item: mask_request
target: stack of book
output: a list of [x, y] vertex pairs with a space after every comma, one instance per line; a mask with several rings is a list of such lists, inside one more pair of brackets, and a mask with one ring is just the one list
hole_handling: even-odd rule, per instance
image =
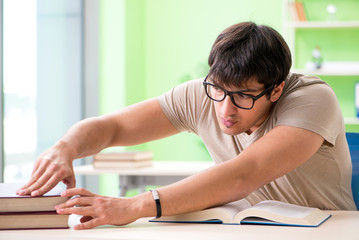
[[68, 228], [68, 221], [69, 215], [60, 215], [56, 213], [55, 206], [66, 201], [68, 199], [60, 196], [62, 189], [58, 187], [56, 187], [42, 196], [35, 197], [27, 196], [17, 196], [16, 191], [25, 184], [19, 183], [0, 183], [0, 229], [34, 229], [57, 228]]
[[147, 167], [152, 166], [153, 153], [149, 151], [129, 151], [127, 152], [108, 152], [100, 153], [94, 156], [93, 165], [94, 168], [134, 168]]

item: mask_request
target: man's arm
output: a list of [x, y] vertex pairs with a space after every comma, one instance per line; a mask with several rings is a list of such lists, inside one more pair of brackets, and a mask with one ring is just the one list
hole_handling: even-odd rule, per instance
[[[245, 197], [260, 187], [290, 172], [308, 160], [317, 152], [324, 140], [321, 136], [313, 132], [295, 127], [283, 126], [278, 126], [273, 129], [246, 149], [235, 158], [213, 167], [203, 172], [175, 184], [159, 189], [160, 196], [163, 203], [163, 214], [168, 215], [197, 210], [234, 201]], [[180, 197], [181, 202], [177, 202], [176, 197]]]
[[[320, 147], [325, 139], [313, 132], [295, 127], [283, 126], [277, 126], [233, 159], [217, 165], [197, 174], [176, 183], [158, 189], [163, 215], [170, 215], [199, 210], [213, 206], [223, 204], [243, 198], [258, 188], [293, 170], [308, 160]], [[82, 189], [69, 189], [62, 195], [69, 197], [79, 194], [85, 196], [68, 201], [57, 208], [59, 213], [64, 214], [73, 213], [93, 217], [93, 219], [76, 226], [76, 229], [92, 228], [99, 225], [108, 224], [120, 225], [129, 223], [141, 217], [156, 216], [156, 206], [151, 193], [147, 192], [132, 198], [115, 198], [108, 201], [90, 194]], [[86, 207], [75, 207], [77, 205]]]
[[40, 155], [35, 164], [30, 181], [18, 192], [21, 195], [31, 194], [34, 195], [40, 195], [48, 191], [60, 181], [62, 181], [70, 188], [75, 187], [75, 179], [72, 164], [73, 160], [95, 154], [108, 147], [115, 146], [126, 146], [138, 144], [165, 137], [178, 133], [164, 114], [157, 100], [151, 99], [146, 101], [130, 106], [112, 114], [86, 119], [77, 123], [69, 129], [67, 133], [53, 146]]

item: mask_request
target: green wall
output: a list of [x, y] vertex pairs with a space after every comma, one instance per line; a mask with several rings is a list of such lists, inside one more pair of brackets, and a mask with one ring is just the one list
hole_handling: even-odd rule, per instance
[[[311, 60], [311, 55], [312, 51], [316, 46], [320, 46], [323, 61], [359, 61], [359, 28], [330, 28], [326, 29], [299, 29], [296, 33], [296, 68], [305, 69], [305, 63]], [[326, 9], [328, 4], [334, 4], [337, 8], [336, 19], [339, 21], [359, 21], [359, 0], [351, 0], [302, 0], [304, 6], [308, 21], [325, 21], [329, 18]], [[356, 113], [354, 103], [354, 84], [359, 81], [359, 76], [321, 76], [333, 89], [337, 95], [344, 117], [355, 117]], [[359, 131], [359, 127], [354, 125], [346, 125], [347, 131]]]
[[[233, 24], [243, 21], [255, 21], [256, 23], [270, 25], [282, 33], [282, 0], [224, 0], [220, 1], [210, 0], [101, 0], [100, 5], [100, 33], [101, 67], [100, 91], [101, 95], [100, 113], [104, 114], [148, 98], [155, 97], [169, 90], [174, 86], [184, 81], [205, 76], [208, 70], [207, 59], [212, 44], [219, 33], [225, 28]], [[133, 147], [128, 149], [147, 149], [153, 151], [156, 160], [181, 160], [185, 161], [196, 160], [210, 161], [210, 157], [197, 136], [185, 132], [169, 138]], [[349, 93], [341, 88], [342, 83], [328, 76], [328, 81], [336, 91], [346, 116], [354, 116], [353, 95], [353, 90]], [[101, 193], [108, 195], [117, 195], [117, 177], [113, 176], [101, 179]], [[298, 65], [308, 60], [308, 55], [317, 42], [313, 40], [305, 44], [303, 54], [298, 54]], [[351, 88], [357, 77], [345, 77], [343, 84], [347, 87]], [[350, 40], [349, 34], [345, 36], [345, 44], [358, 48], [357, 41]], [[310, 12], [308, 18], [322, 18], [324, 13]], [[333, 1], [349, 11], [349, 15], [354, 14], [349, 5], [342, 5], [339, 0]], [[324, 46], [335, 50], [339, 48], [338, 43]], [[326, 36], [318, 34], [314, 39], [320, 39], [325, 43]], [[348, 53], [343, 53], [349, 55], [350, 60], [359, 60], [357, 55], [352, 56]], [[321, 6], [328, 2], [323, 0], [315, 0]], [[356, 6], [358, 0], [347, 0]], [[341, 13], [337, 15], [343, 19], [347, 16]], [[325, 55], [329, 60], [333, 56]], [[305, 6], [310, 2], [305, 0]], [[299, 35], [298, 42], [303, 36]], [[342, 40], [339, 36], [337, 42]]]
[[[212, 44], [219, 33], [227, 27], [238, 22], [251, 20], [260, 23], [265, 23], [281, 30], [281, 15], [266, 10], [270, 8], [279, 13], [281, 12], [281, 0], [271, 1], [266, 0], [258, 1], [249, 1], [227, 0], [222, 1], [194, 0], [150, 0], [145, 2], [146, 6], [146, 43], [145, 47], [146, 55], [146, 97], [155, 97], [170, 89], [184, 80], [204, 77], [208, 70], [207, 60]], [[148, 148], [154, 151], [157, 160], [210, 160], [209, 156], [198, 137], [188, 133], [183, 133], [170, 138], [149, 143]]]
[[[100, 80], [99, 89], [99, 96], [100, 100], [99, 107], [99, 114], [101, 115], [115, 111], [127, 105], [125, 97], [126, 91], [124, 86], [125, 80], [125, 65], [126, 61], [124, 53], [125, 47], [125, 40], [124, 36], [125, 28], [125, 20], [124, 16], [125, 10], [125, 1], [121, 0], [107, 0], [103, 1], [100, 1], [99, 12], [99, 76]], [[118, 177], [115, 175], [102, 175], [99, 182], [100, 194], [111, 196], [118, 196]]]

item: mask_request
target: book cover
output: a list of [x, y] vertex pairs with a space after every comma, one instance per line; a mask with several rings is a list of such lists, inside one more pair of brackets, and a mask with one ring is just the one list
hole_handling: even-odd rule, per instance
[[130, 161], [153, 160], [153, 152], [147, 151], [129, 151], [127, 152], [107, 152], [99, 153], [94, 156], [94, 161], [119, 161], [123, 160]]
[[69, 215], [60, 215], [53, 211], [48, 212], [22, 212], [0, 213], [0, 230], [19, 229], [43, 229], [52, 228], [50, 229], [59, 228], [68, 228], [68, 223]]
[[295, 7], [297, 12], [299, 22], [300, 21], [307, 21], [306, 13], [305, 12], [303, 3], [300, 1], [296, 1], [295, 3]]
[[94, 161], [93, 163], [93, 167], [96, 168], [137, 168], [148, 167], [152, 166], [152, 160], [134, 161], [128, 161], [124, 160], [118, 161], [112, 161], [103, 160], [99, 161]]
[[23, 196], [16, 195], [16, 191], [22, 187], [25, 183], [0, 183], [0, 212], [4, 213], [5, 212], [25, 212], [29, 211], [33, 212], [42, 211], [55, 211], [55, 206], [66, 201], [68, 198], [61, 197], [60, 195], [63, 190], [59, 187], [55, 187], [47, 193], [41, 196], [33, 197], [29, 195]]
[[299, 19], [296, 7], [294, 2], [289, 1], [288, 3], [288, 7], [292, 21], [298, 21]]
[[316, 208], [305, 207], [287, 203], [271, 200], [264, 201], [252, 206], [251, 206], [249, 202], [244, 199], [221, 206], [194, 212], [170, 216], [164, 216], [160, 218], [149, 220], [152, 222], [170, 222], [193, 223], [211, 223], [234, 224], [253, 224], [276, 225], [292, 226], [311, 227], [317, 227], [328, 219], [329, 219], [331, 215]]

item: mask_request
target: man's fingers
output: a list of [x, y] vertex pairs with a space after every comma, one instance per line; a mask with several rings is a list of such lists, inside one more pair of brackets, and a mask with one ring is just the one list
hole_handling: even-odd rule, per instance
[[40, 166], [39, 167], [37, 163], [35, 168], [34, 168], [29, 181], [18, 190], [17, 189], [17, 194], [20, 195], [29, 195], [31, 192], [35, 187], [34, 185], [44, 172], [45, 168]]
[[69, 189], [65, 190], [67, 191], [62, 192], [61, 196], [64, 197], [71, 197], [76, 195], [80, 195], [86, 197], [92, 197], [97, 195], [83, 188], [71, 188]]
[[31, 194], [32, 196], [36, 196], [41, 195], [46, 192], [48, 191], [56, 185], [52, 186], [46, 191], [38, 191], [45, 185], [48, 183], [49, 179], [59, 174], [52, 175], [54, 174], [50, 171], [46, 171], [42, 172], [42, 174], [38, 176], [36, 174], [39, 172], [41, 172], [41, 170], [38, 170], [33, 177], [33, 179], [37, 179], [33, 184], [26, 189], [27, 194]]
[[76, 230], [87, 229], [90, 229], [104, 224], [104, 220], [103, 222], [101, 218], [94, 218], [91, 220], [74, 226], [75, 231]]
[[61, 209], [73, 207], [78, 206], [90, 206], [92, 203], [93, 199], [90, 197], [75, 197], [69, 200], [64, 203], [60, 204], [55, 207], [57, 209]]
[[[16, 192], [20, 195], [27, 195], [31, 194], [34, 190], [41, 188], [52, 175], [54, 173], [47, 171], [48, 166], [49, 168], [50, 161], [43, 161], [42, 163], [36, 162], [32, 172], [31, 177], [28, 183], [27, 183], [20, 189]], [[45, 173], [45, 177], [44, 179], [44, 175]]]
[[27, 193], [26, 189], [32, 185], [37, 181], [35, 179], [32, 175], [30, 179], [25, 185], [24, 185], [19, 189], [15, 192], [19, 195], [26, 195]]
[[80, 222], [83, 223], [87, 222], [95, 218], [91, 217], [92, 216], [83, 216], [82, 218], [81, 216]]
[[39, 196], [44, 194], [49, 191], [57, 185], [57, 184], [60, 180], [60, 176], [59, 176], [54, 175], [49, 178], [51, 179], [46, 180], [45, 183], [41, 184], [40, 181], [44, 181], [42, 179], [37, 181], [36, 183], [38, 183], [38, 187], [34, 189], [31, 193], [31, 196]]
[[96, 217], [97, 215], [93, 207], [89, 206], [82, 206], [80, 207], [76, 207], [60, 208], [56, 210], [58, 214], [65, 215], [74, 214], [82, 216], [92, 216]]
[[[42, 167], [41, 167], [35, 171], [35, 172], [31, 177], [28, 183], [27, 183], [21, 188], [17, 191], [17, 194], [22, 195], [28, 195], [32, 193], [35, 190], [39, 188], [44, 184], [41, 182], [45, 180], [44, 179], [40, 179], [44, 173], [45, 169]], [[49, 175], [48, 179], [50, 177]]]
[[71, 176], [65, 179], [61, 181], [66, 185], [67, 189], [75, 188], [76, 186], [76, 180], [74, 176]]

